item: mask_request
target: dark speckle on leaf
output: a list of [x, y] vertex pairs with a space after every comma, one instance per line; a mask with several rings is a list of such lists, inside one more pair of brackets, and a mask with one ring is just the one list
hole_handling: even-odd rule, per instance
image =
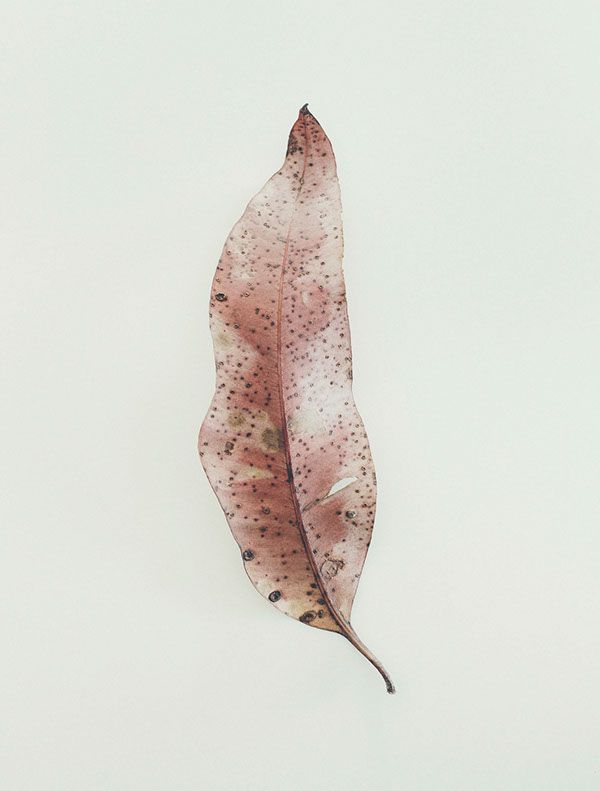
[[245, 561], [249, 561], [253, 560], [255, 556], [253, 551], [249, 549], [247, 549], [242, 553], [242, 557]]

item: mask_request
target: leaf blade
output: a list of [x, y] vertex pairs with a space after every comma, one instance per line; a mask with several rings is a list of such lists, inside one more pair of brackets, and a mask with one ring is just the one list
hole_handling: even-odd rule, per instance
[[[394, 688], [383, 667], [359, 639], [350, 624], [352, 604], [370, 540], [375, 512], [376, 480], [367, 437], [352, 396], [350, 338], [342, 266], [343, 246], [339, 187], [332, 147], [322, 128], [305, 105], [290, 133], [284, 164], [251, 201], [228, 237], [213, 282], [210, 317], [217, 372], [215, 395], [201, 429], [199, 441], [201, 460], [242, 552], [246, 571], [255, 587], [281, 611], [307, 624], [343, 634], [383, 674], [389, 692]], [[352, 482], [330, 495], [336, 480]]]

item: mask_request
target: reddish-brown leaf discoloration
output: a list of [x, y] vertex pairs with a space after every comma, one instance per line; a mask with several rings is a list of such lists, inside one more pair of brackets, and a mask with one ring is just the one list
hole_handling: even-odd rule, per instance
[[[367, 437], [352, 396], [351, 349], [342, 266], [343, 249], [340, 194], [331, 144], [313, 115], [304, 107], [291, 131], [284, 165], [252, 200], [227, 239], [213, 282], [210, 311], [217, 375], [216, 392], [200, 432], [199, 447], [204, 468], [239, 545], [247, 573], [256, 588], [281, 611], [302, 622], [345, 635], [382, 673], [389, 692], [394, 690], [388, 674], [350, 627], [351, 607], [370, 540], [375, 514], [376, 490], [375, 475]], [[329, 492], [339, 480], [346, 483], [337, 492]]]

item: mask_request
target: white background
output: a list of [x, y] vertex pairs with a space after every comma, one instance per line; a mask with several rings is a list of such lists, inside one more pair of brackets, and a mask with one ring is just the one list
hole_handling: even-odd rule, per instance
[[[2, 355], [1, 786], [8, 791], [346, 791], [591, 791], [600, 788], [599, 493], [599, 74], [600, 8], [594, 2], [131, 2], [23, 2], [2, 4]], [[196, 457], [196, 436], [215, 383], [206, 309], [211, 280], [224, 238], [250, 197], [282, 163], [289, 128], [307, 100], [336, 148], [344, 204], [346, 271], [355, 361], [355, 395], [371, 439], [379, 480], [379, 517], [352, 618], [356, 629], [393, 674], [399, 693], [389, 697], [379, 676], [343, 639], [282, 618], [254, 592], [241, 568], [239, 553]]]

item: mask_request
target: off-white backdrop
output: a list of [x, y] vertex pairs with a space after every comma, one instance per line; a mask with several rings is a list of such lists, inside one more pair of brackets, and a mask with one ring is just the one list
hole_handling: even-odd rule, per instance
[[[599, 68], [600, 13], [597, 2], [117, 2], [5, 2], [2, 15], [2, 517], [1, 786], [8, 791], [354, 791], [594, 791], [600, 787], [598, 526]], [[282, 618], [255, 593], [242, 571], [238, 551], [197, 459], [195, 438], [215, 382], [206, 310], [211, 278], [226, 234], [248, 199], [282, 162], [288, 131], [305, 100], [330, 134], [337, 154], [344, 206], [347, 281], [355, 360], [355, 394], [372, 442], [379, 482], [379, 517], [352, 618], [357, 630], [391, 670], [399, 692], [389, 697], [378, 674], [344, 640]]]

